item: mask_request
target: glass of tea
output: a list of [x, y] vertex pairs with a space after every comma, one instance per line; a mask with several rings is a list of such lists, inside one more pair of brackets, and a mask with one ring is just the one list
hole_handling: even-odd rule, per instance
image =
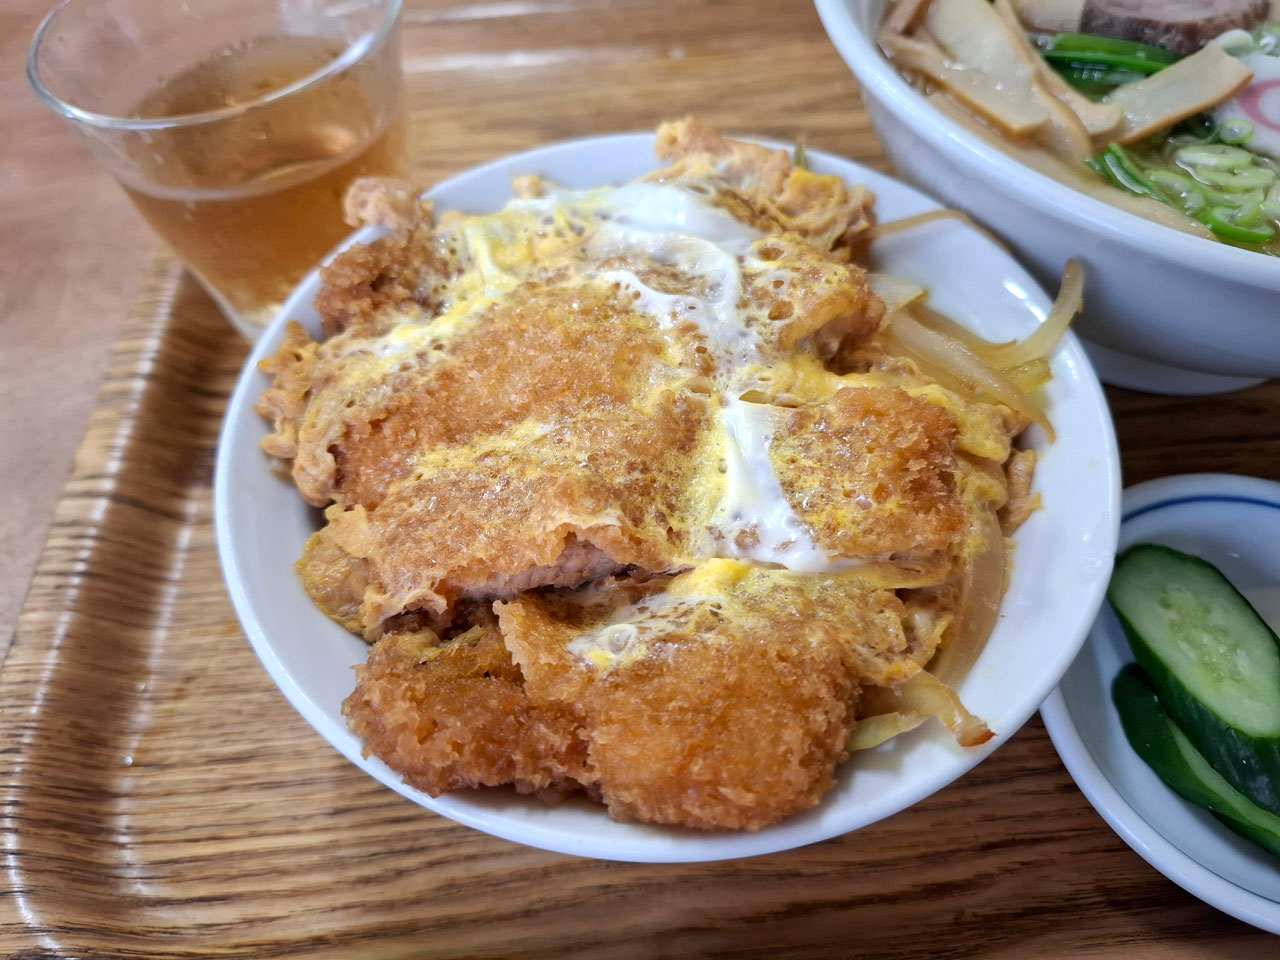
[[28, 78], [41, 99], [70, 123], [121, 184], [144, 217], [196, 275], [236, 327], [250, 339], [257, 337], [296, 283], [350, 231], [342, 216], [342, 196], [353, 177], [406, 175], [405, 118], [397, 22], [400, 0], [64, 0], [38, 28], [27, 63]]

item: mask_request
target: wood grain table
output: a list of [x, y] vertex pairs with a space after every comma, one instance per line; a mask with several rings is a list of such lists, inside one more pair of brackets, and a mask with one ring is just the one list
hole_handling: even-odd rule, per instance
[[[729, 956], [1212, 958], [1280, 956], [1280, 942], [1201, 904], [1151, 869], [1110, 831], [1068, 778], [1037, 719], [962, 780], [909, 810], [857, 833], [789, 853], [695, 866], [599, 863], [522, 848], [454, 825], [393, 794], [345, 762], [296, 716], [254, 659], [226, 601], [213, 548], [209, 496], [217, 427], [245, 349], [179, 265], [156, 247], [113, 184], [23, 89], [20, 62], [41, 10], [32, 0], [13, 0], [0, 11], [4, 136], [0, 138], [0, 503], [0, 649], [18, 624], [0, 674], [0, 823], [7, 889], [0, 897], [0, 951], [19, 958]], [[853, 83], [807, 3], [772, 0], [504, 0], [408, 3], [404, 51], [417, 165], [433, 179], [505, 153], [569, 136], [653, 127], [661, 119], [696, 113], [725, 130], [794, 139], [886, 168]], [[1184, 471], [1230, 471], [1280, 479], [1280, 382], [1220, 398], [1175, 399], [1111, 391], [1128, 483]]]

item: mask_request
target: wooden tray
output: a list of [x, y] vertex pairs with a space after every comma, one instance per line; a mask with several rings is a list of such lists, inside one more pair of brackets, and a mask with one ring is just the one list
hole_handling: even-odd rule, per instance
[[[1119, 956], [1135, 943], [1163, 942], [1161, 956], [1236, 955], [1274, 942], [1191, 898], [1151, 869], [1114, 836], [1071, 783], [1037, 719], [961, 782], [886, 822], [810, 848], [743, 861], [691, 866], [604, 864], [527, 849], [454, 825], [393, 794], [348, 764], [295, 714], [256, 662], [225, 597], [214, 546], [210, 502], [213, 459], [223, 406], [246, 351], [208, 301], [172, 260], [161, 260], [122, 338], [0, 680], [0, 735], [13, 769], [6, 795], [8, 864], [15, 912], [4, 941], [26, 957], [336, 957], [762, 954], [785, 957], [849, 949], [873, 957], [1000, 956]], [[1275, 465], [1280, 386], [1221, 399], [1176, 401], [1115, 393], [1133, 473], [1151, 475], [1169, 451], [1158, 427], [1182, 419], [1178, 461], [1192, 468]], [[1227, 422], [1233, 435], [1260, 438], [1251, 448], [1214, 435]]]
[[[346, 762], [294, 713], [254, 658], [226, 599], [214, 547], [210, 501], [213, 458], [224, 405], [246, 349], [175, 261], [160, 258], [126, 326], [0, 676], [3, 830], [10, 897], [0, 897], [0, 950], [18, 958], [331, 957], [770, 956], [853, 955], [884, 958], [1003, 957], [1209, 957], [1274, 955], [1276, 941], [1196, 901], [1150, 868], [1109, 830], [1067, 776], [1037, 719], [960, 782], [885, 822], [806, 849], [742, 861], [686, 866], [601, 863], [527, 849], [454, 825], [387, 790]], [[727, 14], [714, 3], [692, 0], [680, 6], [681, 28], [651, 24], [620, 54], [463, 76], [427, 62], [425, 30], [450, 29], [455, 21], [420, 8], [406, 12], [411, 105], [431, 175], [557, 137], [647, 125], [696, 108], [724, 128], [786, 137], [801, 123], [815, 145], [883, 166], [848, 77], [808, 10], [794, 16], [765, 0], [741, 3], [732, 42], [669, 46], [678, 37], [713, 37]], [[1280, 383], [1223, 398], [1179, 400], [1113, 392], [1129, 481], [1193, 470], [1226, 470], [1280, 478]], [[591, 52], [646, 18], [582, 0], [582, 16], [544, 17], [537, 41], [512, 34], [530, 21], [460, 23], [451, 48], [497, 57], [540, 44]]]

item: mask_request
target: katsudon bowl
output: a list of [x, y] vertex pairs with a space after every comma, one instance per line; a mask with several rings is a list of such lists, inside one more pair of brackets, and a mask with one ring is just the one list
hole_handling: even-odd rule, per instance
[[[855, 756], [838, 768], [836, 784], [819, 805], [758, 832], [702, 832], [612, 821], [604, 807], [576, 797], [552, 807], [508, 789], [463, 790], [434, 798], [409, 786], [379, 759], [362, 755], [362, 743], [347, 727], [340, 706], [354, 686], [353, 668], [367, 659], [367, 645], [325, 616], [310, 600], [293, 567], [320, 517], [274, 472], [258, 444], [270, 427], [253, 409], [268, 380], [256, 365], [277, 350], [289, 321], [299, 321], [319, 336], [319, 320], [312, 306], [321, 282], [315, 273], [303, 282], [251, 354], [230, 403], [218, 453], [214, 519], [228, 589], [249, 640], [280, 689], [317, 732], [353, 763], [411, 801], [463, 824], [512, 841], [572, 855], [630, 861], [683, 862], [736, 858], [784, 850], [844, 834], [896, 813], [940, 789], [985, 758], [1020, 727], [1059, 680], [1081, 645], [1103, 596], [1116, 543], [1119, 472], [1114, 432], [1099, 384], [1078, 341], [1069, 333], [1050, 356], [1053, 377], [1040, 396], [1059, 434], [1053, 444], [1034, 426], [1023, 439], [1041, 454], [1033, 486], [1044, 504], [1016, 533], [1012, 574], [996, 626], [976, 663], [956, 686], [965, 704], [988, 723], [995, 736], [980, 747], [962, 748], [936, 720]], [[1024, 337], [1045, 319], [1051, 301], [1022, 268], [984, 235], [955, 220], [939, 220], [874, 241], [874, 266], [928, 287], [933, 305], [993, 341]], [[628, 134], [563, 143], [502, 159], [444, 182], [430, 192], [437, 209], [479, 213], [497, 211], [512, 197], [511, 178], [533, 172], [571, 189], [623, 183], [656, 168], [653, 134]], [[810, 151], [812, 168], [872, 189], [882, 222], [938, 209], [937, 204], [908, 187], [839, 157]], [[367, 227], [347, 242], [368, 242], [380, 232]]]
[[1280, 376], [1280, 258], [1233, 247], [1152, 222], [1084, 194], [1025, 165], [939, 111], [905, 81], [874, 40], [886, 9], [885, 0], [814, 0], [827, 33], [860, 84], [863, 100], [883, 147], [900, 175], [945, 203], [968, 214], [1004, 239], [1038, 279], [1049, 283], [1068, 256], [1082, 260], [1091, 281], [1086, 308], [1075, 328], [1089, 343], [1104, 380], [1117, 385], [1169, 394], [1214, 393]]

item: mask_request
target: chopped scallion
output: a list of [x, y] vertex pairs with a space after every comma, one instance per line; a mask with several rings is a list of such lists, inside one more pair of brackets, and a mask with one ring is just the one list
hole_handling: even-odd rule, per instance
[[1223, 169], [1209, 166], [1194, 169], [1196, 177], [1207, 183], [1230, 191], [1246, 191], [1268, 187], [1277, 181], [1277, 174], [1263, 167], [1255, 166], [1234, 170]]
[[1247, 143], [1253, 137], [1255, 130], [1253, 124], [1242, 118], [1233, 118], [1222, 122], [1218, 128], [1218, 136], [1224, 143], [1232, 145]]
[[1239, 170], [1251, 165], [1253, 156], [1248, 150], [1225, 144], [1192, 144], [1177, 149], [1175, 156], [1177, 161], [1191, 168], [1214, 168], [1230, 170]]
[[1236, 219], [1237, 211], [1226, 207], [1218, 206], [1209, 209], [1204, 216], [1204, 222], [1216, 236], [1222, 239], [1237, 243], [1249, 245], [1260, 245], [1274, 238], [1277, 230], [1268, 224], [1259, 223], [1253, 226], [1240, 225]]

